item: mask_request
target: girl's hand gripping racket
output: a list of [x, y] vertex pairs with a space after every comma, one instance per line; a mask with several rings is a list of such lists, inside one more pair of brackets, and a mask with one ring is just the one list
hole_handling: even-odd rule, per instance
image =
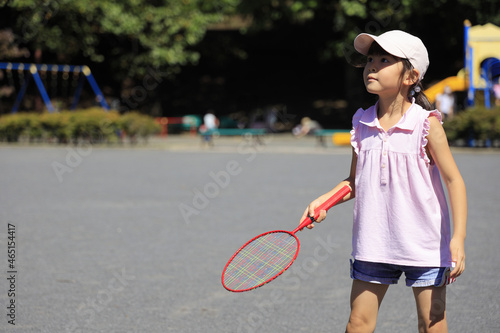
[[300, 247], [300, 243], [295, 233], [312, 223], [318, 218], [321, 210], [328, 210], [350, 193], [351, 189], [347, 184], [339, 190], [331, 197], [315, 209], [314, 216], [306, 217], [295, 230], [291, 231], [277, 230], [264, 233], [252, 239], [245, 244], [233, 255], [224, 268], [222, 275], [222, 284], [228, 290], [234, 292], [242, 292], [251, 290], [261, 286], [275, 279], [291, 266], [298, 254]]

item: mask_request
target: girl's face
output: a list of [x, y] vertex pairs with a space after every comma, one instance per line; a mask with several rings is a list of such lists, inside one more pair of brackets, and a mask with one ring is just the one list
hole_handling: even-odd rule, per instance
[[395, 95], [400, 92], [402, 85], [402, 75], [404, 68], [401, 59], [388, 54], [369, 54], [367, 57], [367, 62], [364, 68], [363, 77], [366, 88], [369, 93], [376, 94], [380, 97], [386, 95]]

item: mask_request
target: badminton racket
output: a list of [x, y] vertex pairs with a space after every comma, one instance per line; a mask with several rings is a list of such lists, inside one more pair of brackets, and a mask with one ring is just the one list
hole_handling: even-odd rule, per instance
[[301, 222], [297, 228], [292, 231], [278, 230], [267, 232], [253, 238], [242, 246], [230, 259], [226, 265], [222, 273], [222, 284], [228, 290], [234, 292], [245, 292], [259, 287], [270, 282], [276, 278], [289, 268], [297, 257], [300, 247], [300, 242], [295, 234], [308, 225], [316, 221], [322, 210], [328, 210], [336, 204], [350, 192], [352, 188], [346, 185], [315, 209], [313, 216], [308, 216]]

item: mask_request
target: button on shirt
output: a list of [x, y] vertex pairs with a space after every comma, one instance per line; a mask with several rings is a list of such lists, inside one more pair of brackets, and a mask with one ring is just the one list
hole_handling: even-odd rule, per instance
[[441, 115], [437, 110], [428, 111], [413, 103], [398, 123], [386, 132], [380, 125], [377, 116], [377, 104], [365, 110], [359, 109], [353, 117], [353, 129], [351, 133], [351, 143], [358, 158], [355, 178], [356, 195], [354, 207], [353, 242], [353, 257], [358, 260], [414, 266], [444, 267], [451, 265], [451, 255], [449, 251], [450, 231], [450, 222], [448, 209], [438, 169], [429, 159], [426, 153], [427, 137], [430, 126], [429, 116], [436, 116], [441, 121]]

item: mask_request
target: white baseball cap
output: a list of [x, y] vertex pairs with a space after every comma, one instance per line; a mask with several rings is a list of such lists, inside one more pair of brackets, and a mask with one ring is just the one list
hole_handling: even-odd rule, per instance
[[372, 34], [362, 33], [357, 36], [354, 41], [354, 46], [357, 51], [366, 56], [373, 41], [377, 42], [385, 51], [394, 56], [401, 58], [407, 59], [419, 73], [419, 81], [423, 79], [425, 73], [429, 65], [429, 61], [427, 49], [423, 43], [419, 38], [400, 30], [392, 30], [384, 33], [378, 36], [370, 35]]

